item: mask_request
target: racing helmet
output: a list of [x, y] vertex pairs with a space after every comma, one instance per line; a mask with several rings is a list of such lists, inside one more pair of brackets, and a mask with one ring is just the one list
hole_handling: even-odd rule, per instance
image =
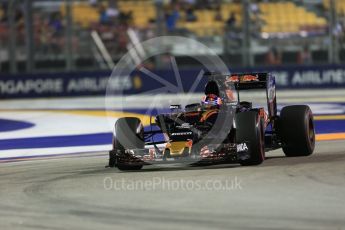
[[205, 105], [214, 106], [218, 106], [222, 104], [222, 102], [221, 98], [214, 94], [207, 94], [209, 95], [205, 95], [202, 100], [202, 104]]
[[205, 88], [205, 92], [204, 90], [205, 95], [202, 99], [202, 103], [203, 105], [214, 106], [218, 106], [222, 104], [222, 101], [220, 97], [219, 96], [219, 89], [217, 83], [214, 81], [210, 81], [206, 84]]

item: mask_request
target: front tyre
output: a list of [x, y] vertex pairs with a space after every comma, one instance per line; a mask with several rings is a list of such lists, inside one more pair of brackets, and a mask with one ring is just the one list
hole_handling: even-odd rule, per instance
[[312, 112], [309, 106], [303, 105], [294, 105], [292, 106], [287, 106], [283, 108], [280, 114], [279, 125], [279, 130], [282, 142], [283, 147], [282, 148], [285, 155], [289, 157], [300, 156], [307, 156], [312, 154], [314, 150], [315, 146], [315, 137], [314, 122]]
[[236, 123], [236, 143], [239, 144], [243, 143], [247, 143], [249, 152], [248, 156], [244, 159], [239, 156], [239, 163], [244, 166], [255, 165], [259, 165], [264, 161], [265, 157], [264, 131], [264, 125], [262, 120], [257, 111], [247, 111], [249, 112], [244, 112], [237, 114], [235, 119]]
[[[125, 157], [127, 156], [125, 152], [126, 149], [145, 149], [144, 136], [144, 131], [143, 126], [139, 118], [131, 117], [124, 117], [118, 119], [115, 124], [114, 130], [113, 143], [113, 149], [110, 153], [109, 158], [109, 166], [112, 167], [116, 166], [118, 169], [126, 171], [129, 170], [137, 170], [142, 169], [143, 165], [135, 163], [131, 156]], [[121, 157], [118, 156], [121, 155]]]

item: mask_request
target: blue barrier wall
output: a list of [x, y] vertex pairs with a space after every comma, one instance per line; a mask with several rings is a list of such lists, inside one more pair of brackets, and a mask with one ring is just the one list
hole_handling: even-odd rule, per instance
[[[71, 96], [104, 95], [111, 72], [79, 72], [77, 73], [32, 74], [10, 75], [0, 75], [0, 92], [1, 98], [48, 97]], [[325, 66], [272, 67], [237, 69], [231, 69], [231, 73], [246, 72], [272, 72], [276, 77], [277, 88], [283, 89], [310, 88], [338, 88], [345, 87], [345, 65], [329, 65]], [[112, 82], [110, 87], [114, 92], [129, 94], [140, 93], [164, 86], [152, 78], [140, 72], [134, 72], [129, 76], [123, 76]], [[188, 91], [196, 78], [200, 70], [181, 70], [180, 73], [182, 80], [184, 90]], [[172, 71], [162, 70], [152, 71], [172, 84], [177, 85], [176, 80]], [[206, 80], [202, 80], [195, 91], [202, 91]]]

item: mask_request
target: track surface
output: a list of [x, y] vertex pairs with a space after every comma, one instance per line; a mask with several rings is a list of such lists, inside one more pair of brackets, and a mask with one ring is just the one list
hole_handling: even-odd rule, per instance
[[[182, 167], [172, 166], [165, 168], [154, 166], [147, 167], [138, 172], [121, 172], [116, 169], [104, 168], [107, 156], [98, 153], [80, 156], [0, 164], [0, 229], [204, 229], [326, 229], [345, 230], [345, 141], [340, 141], [318, 142], [315, 154], [309, 157], [285, 158], [280, 150], [266, 154], [270, 157], [262, 165], [255, 167], [242, 167], [235, 165], [222, 165], [203, 167]], [[223, 191], [215, 188], [208, 190], [188, 187], [178, 189], [172, 182], [181, 180], [188, 181], [193, 185], [200, 183], [204, 185], [209, 181], [237, 181], [238, 184]], [[144, 187], [140, 186], [135, 191], [131, 187], [134, 182], [153, 182], [157, 183], [154, 187], [149, 185]], [[171, 189], [167, 188], [167, 184], [157, 184], [158, 180], [170, 183]], [[110, 189], [111, 181], [119, 182], [117, 187]]]

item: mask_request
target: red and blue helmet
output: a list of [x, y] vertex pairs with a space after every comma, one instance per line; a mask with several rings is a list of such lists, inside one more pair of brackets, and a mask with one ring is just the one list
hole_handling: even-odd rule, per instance
[[214, 94], [207, 94], [209, 95], [205, 95], [202, 100], [202, 104], [207, 105], [214, 106], [223, 104], [222, 103], [222, 102], [221, 98]]

